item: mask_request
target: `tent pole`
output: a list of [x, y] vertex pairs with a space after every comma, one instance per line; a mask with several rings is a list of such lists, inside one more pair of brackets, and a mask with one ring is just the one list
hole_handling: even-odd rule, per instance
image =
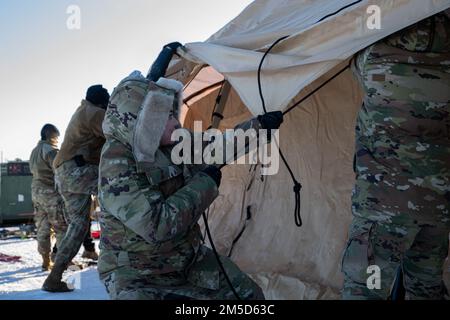
[[225, 80], [217, 98], [216, 101], [213, 111], [212, 115], [211, 124], [210, 128], [214, 128], [216, 129], [219, 127], [220, 123], [223, 118], [223, 112], [228, 99], [231, 88], [231, 86], [229, 82]]

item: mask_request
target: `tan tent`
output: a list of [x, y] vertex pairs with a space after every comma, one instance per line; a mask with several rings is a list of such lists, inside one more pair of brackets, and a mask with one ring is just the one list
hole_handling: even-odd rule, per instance
[[[224, 168], [220, 195], [210, 208], [209, 221], [215, 244], [221, 254], [227, 255], [256, 280], [264, 290], [267, 298], [282, 299], [338, 299], [343, 278], [339, 267], [351, 218], [350, 199], [354, 176], [352, 168], [355, 118], [363, 96], [348, 67], [348, 62], [356, 52], [397, 31], [450, 7], [450, 0], [376, 0], [372, 1], [284, 0], [256, 0], [237, 17], [204, 42], [187, 44], [184, 49], [178, 51], [182, 58], [172, 60], [168, 74], [186, 82], [184, 126], [192, 128], [194, 120], [203, 120], [205, 130], [211, 123], [224, 130], [263, 111], [257, 85], [257, 71], [263, 55], [276, 40], [288, 35], [270, 51], [263, 64], [261, 74], [262, 89], [268, 111], [285, 110], [315, 89], [320, 89], [287, 114], [280, 130], [280, 145], [295, 175], [302, 182], [301, 203], [302, 228], [298, 228], [294, 223], [294, 197], [292, 180], [282, 163], [278, 174], [271, 176], [260, 176], [259, 166], [233, 165]], [[223, 90], [219, 105], [215, 107], [217, 95]], [[212, 115], [214, 111], [222, 114], [224, 118]], [[228, 94], [227, 83], [232, 85]]]

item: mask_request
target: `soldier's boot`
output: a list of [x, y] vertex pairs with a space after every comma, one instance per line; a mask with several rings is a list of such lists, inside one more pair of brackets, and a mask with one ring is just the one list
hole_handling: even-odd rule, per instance
[[53, 267], [53, 263], [51, 259], [49, 254], [43, 254], [42, 256], [43, 260], [42, 267], [42, 271], [49, 271]]
[[84, 250], [83, 255], [82, 253], [82, 258], [90, 259], [96, 261], [97, 261], [99, 256], [98, 255], [96, 251], [95, 250], [93, 251]]
[[42, 287], [42, 290], [50, 292], [70, 292], [74, 290], [70, 288], [69, 288], [66, 283], [62, 281], [62, 275], [65, 270], [65, 268], [59, 265], [55, 265], [52, 270], [50, 274], [45, 281]]

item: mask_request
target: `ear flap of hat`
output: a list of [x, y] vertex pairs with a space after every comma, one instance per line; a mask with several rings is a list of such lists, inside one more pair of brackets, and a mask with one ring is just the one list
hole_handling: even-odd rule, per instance
[[184, 85], [179, 81], [173, 79], [163, 78], [162, 77], [155, 83], [159, 86], [171, 90], [175, 91], [175, 97], [173, 105], [173, 110], [172, 112], [174, 117], [178, 119], [180, 115], [183, 102], [182, 98]]
[[165, 129], [168, 118], [173, 109], [174, 100], [176, 99], [176, 95], [175, 91], [166, 89], [159, 86], [150, 81], [149, 90], [143, 102], [139, 112], [134, 132], [132, 149], [138, 166], [138, 171], [145, 172], [145, 169], [153, 164], [155, 160], [155, 154], [159, 147], [161, 137]]

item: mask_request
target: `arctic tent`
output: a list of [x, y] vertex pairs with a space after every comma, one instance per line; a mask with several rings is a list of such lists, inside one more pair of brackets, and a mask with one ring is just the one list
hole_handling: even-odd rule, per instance
[[267, 298], [278, 299], [338, 299], [343, 280], [340, 265], [351, 217], [351, 193], [354, 181], [353, 165], [355, 120], [362, 101], [362, 93], [348, 65], [354, 54], [379, 40], [404, 28], [450, 7], [450, 0], [383, 0], [363, 1], [341, 0], [255, 0], [238, 16], [204, 42], [186, 44], [172, 61], [166, 76], [176, 78], [185, 83], [184, 127], [192, 128], [195, 120], [203, 121], [203, 130], [211, 126], [224, 130], [263, 112], [262, 94], [267, 111], [289, 111], [280, 130], [279, 145], [295, 177], [301, 184], [301, 216], [303, 224], [299, 229], [294, 222], [294, 205], [293, 180], [285, 165], [281, 162], [278, 174], [266, 176], [260, 174], [260, 165], [229, 165], [224, 168], [220, 194], [207, 213], [215, 245], [220, 253], [228, 256], [244, 271], [253, 277], [263, 289]]

